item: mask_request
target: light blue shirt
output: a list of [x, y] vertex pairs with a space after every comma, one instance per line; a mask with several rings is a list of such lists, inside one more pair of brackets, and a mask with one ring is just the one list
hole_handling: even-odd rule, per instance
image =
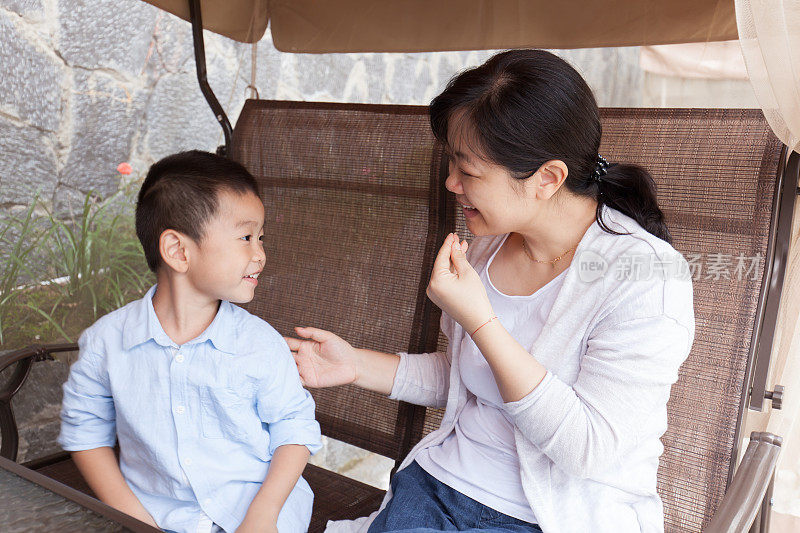
[[310, 394], [302, 388], [292, 354], [280, 334], [266, 322], [229, 302], [222, 301], [215, 319], [200, 336], [178, 347], [163, 330], [152, 305], [153, 286], [144, 297], [101, 318], [79, 337], [80, 358], [72, 367], [64, 389], [59, 444], [68, 452], [112, 446], [120, 440], [120, 468], [129, 486], [161, 528], [178, 531], [194, 531], [199, 521], [207, 517], [226, 531], [234, 531], [242, 521], [251, 502], [263, 482], [275, 449], [284, 444], [306, 445], [313, 454], [321, 448], [320, 428], [314, 417], [315, 404]]

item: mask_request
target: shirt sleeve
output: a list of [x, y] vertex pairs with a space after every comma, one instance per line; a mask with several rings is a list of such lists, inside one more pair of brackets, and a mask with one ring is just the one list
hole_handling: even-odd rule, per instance
[[[441, 408], [446, 406], [449, 388], [449, 379], [452, 357], [452, 346], [448, 345], [447, 351], [418, 354], [398, 353], [400, 360], [389, 398], [427, 407]], [[453, 338], [455, 321], [446, 314], [442, 313], [440, 324], [441, 330], [449, 341]]]
[[442, 407], [446, 405], [449, 382], [450, 363], [447, 358], [445, 353], [439, 352], [420, 354], [411, 354], [399, 352], [400, 360], [389, 398], [427, 407]]
[[268, 374], [259, 387], [257, 399], [257, 412], [263, 423], [267, 424], [270, 439], [269, 452], [271, 456], [279, 446], [290, 444], [305, 445], [312, 455], [322, 448], [320, 427], [315, 418], [315, 403], [309, 392], [302, 387], [297, 369], [287, 344], [281, 340], [271, 343], [272, 349], [268, 356], [269, 364], [266, 370]]
[[598, 478], [621, 463], [629, 451], [639, 445], [645, 428], [666, 427], [666, 408], [671, 386], [677, 380], [679, 367], [689, 354], [694, 334], [693, 317], [679, 320], [663, 313], [652, 316], [628, 316], [623, 320], [610, 320], [600, 323], [590, 335], [577, 380], [570, 386], [548, 371], [541, 383], [530, 393], [518, 401], [506, 403], [504, 408], [524, 437], [535, 445], [563, 470], [581, 478]]
[[113, 447], [116, 441], [116, 428], [115, 409], [109, 386], [108, 374], [105, 367], [103, 355], [95, 349], [91, 340], [91, 330], [86, 330], [79, 339], [79, 360], [72, 365], [68, 379], [63, 388], [63, 397], [61, 413], [61, 430], [57, 441], [65, 451], [79, 451], [105, 447]]

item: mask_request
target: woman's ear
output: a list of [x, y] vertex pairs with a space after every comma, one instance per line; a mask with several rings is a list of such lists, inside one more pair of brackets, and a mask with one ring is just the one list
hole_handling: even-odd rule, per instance
[[565, 163], [560, 160], [552, 160], [546, 162], [540, 167], [536, 173], [538, 179], [534, 181], [536, 185], [536, 196], [540, 199], [545, 200], [551, 198], [561, 187], [568, 175], [568, 169]]
[[159, 251], [163, 262], [174, 271], [181, 273], [185, 273], [188, 269], [188, 261], [187, 240], [189, 239], [186, 235], [171, 229], [164, 230], [159, 238]]

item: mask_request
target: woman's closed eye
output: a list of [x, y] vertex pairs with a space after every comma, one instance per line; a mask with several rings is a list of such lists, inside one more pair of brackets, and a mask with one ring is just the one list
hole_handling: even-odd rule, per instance
[[474, 174], [465, 170], [459, 164], [456, 156], [451, 153], [446, 153], [449, 171], [452, 172], [454, 170], [463, 176], [474, 178], [479, 177]]
[[449, 157], [448, 166], [451, 173], [455, 171], [460, 175], [467, 177], [476, 177], [457, 165], [453, 157]]
[[455, 172], [459, 174], [460, 176], [470, 178], [476, 178], [477, 176], [466, 171], [462, 168], [457, 166], [455, 166]]
[[457, 169], [460, 174], [466, 177], [476, 177], [476, 176], [467, 172], [460, 168]]

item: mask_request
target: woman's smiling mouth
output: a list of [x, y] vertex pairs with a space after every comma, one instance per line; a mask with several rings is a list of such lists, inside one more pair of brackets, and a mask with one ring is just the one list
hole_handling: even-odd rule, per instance
[[479, 212], [476, 208], [459, 200], [460, 205], [461, 204], [463, 212], [465, 217], [470, 218], [476, 216]]

